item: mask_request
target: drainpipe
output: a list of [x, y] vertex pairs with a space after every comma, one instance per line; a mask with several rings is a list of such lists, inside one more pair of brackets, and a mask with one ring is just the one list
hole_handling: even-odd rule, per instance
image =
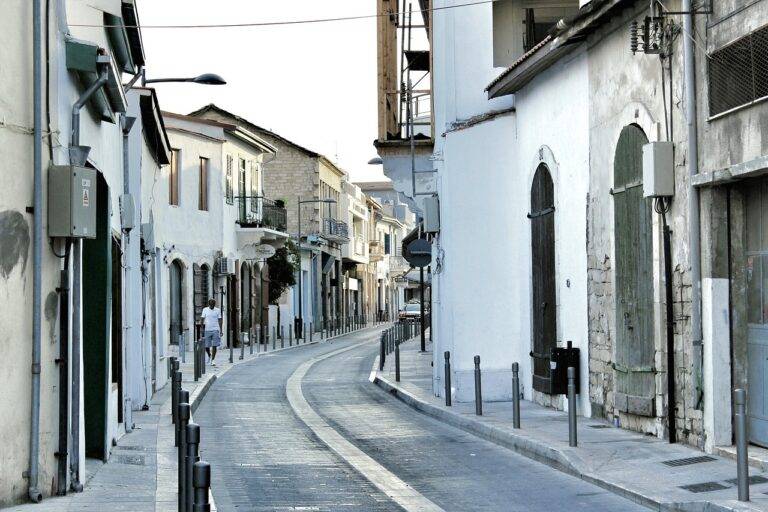
[[[123, 331], [123, 380], [124, 398], [122, 403], [124, 424], [126, 433], [130, 433], [133, 429], [132, 410], [130, 367], [132, 360], [132, 348], [130, 342], [130, 336], [132, 328], [130, 300], [131, 300], [130, 273], [131, 268], [129, 259], [130, 243], [130, 231], [123, 226], [123, 256], [125, 262], [123, 266]], [[129, 134], [137, 118], [125, 115], [121, 115], [121, 126], [123, 138], [123, 192], [125, 198], [130, 195]]]
[[28, 495], [30, 500], [38, 504], [42, 499], [42, 494], [39, 488], [39, 454], [40, 414], [41, 333], [42, 255], [42, 217], [43, 211], [42, 182], [42, 128], [43, 124], [42, 107], [42, 0], [33, 0], [33, 115], [34, 119], [33, 156], [34, 189], [33, 194], [33, 314], [33, 334], [31, 376], [32, 380], [30, 442], [28, 472]]
[[701, 295], [701, 262], [699, 196], [698, 191], [692, 184], [692, 179], [698, 172], [698, 154], [695, 61], [693, 37], [694, 37], [694, 20], [692, 12], [693, 8], [691, 0], [682, 0], [684, 38], [683, 36], [684, 83], [686, 98], [687, 138], [687, 161], [689, 173], [688, 200], [688, 228], [689, 234], [692, 290], [691, 303], [691, 326], [692, 342], [694, 350], [694, 378], [696, 382], [696, 408], [700, 407], [703, 397], [702, 356]]
[[[72, 447], [71, 468], [71, 490], [75, 492], [82, 492], [83, 488], [80, 471], [80, 434], [81, 356], [81, 305], [82, 299], [81, 286], [82, 264], [82, 239], [75, 239], [73, 245], [72, 313], [72, 386], [71, 425]], [[83, 94], [73, 106], [71, 123], [72, 127], [69, 152], [71, 165], [85, 166], [88, 154], [90, 148], [80, 145], [80, 111], [91, 96], [107, 82], [108, 76], [108, 68], [104, 65], [100, 71], [99, 78]]]

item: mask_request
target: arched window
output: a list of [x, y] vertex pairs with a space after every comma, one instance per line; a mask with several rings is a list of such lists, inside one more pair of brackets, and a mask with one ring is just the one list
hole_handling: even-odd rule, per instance
[[531, 220], [531, 236], [532, 250], [531, 254], [532, 276], [532, 350], [531, 355], [533, 359], [533, 389], [545, 393], [551, 393], [550, 353], [557, 343], [556, 293], [555, 278], [555, 246], [554, 185], [547, 166], [542, 163], [536, 170], [531, 189], [531, 211], [528, 216]]

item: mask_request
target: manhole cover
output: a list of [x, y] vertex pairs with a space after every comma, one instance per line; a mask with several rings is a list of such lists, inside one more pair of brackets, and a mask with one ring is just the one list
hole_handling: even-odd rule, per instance
[[[759, 475], [749, 476], [749, 484], [752, 485], [760, 484], [768, 482], [768, 478]], [[727, 482], [733, 485], [738, 485], [738, 479], [730, 479], [725, 482]]]
[[684, 466], [688, 465], [714, 461], [717, 459], [709, 456], [697, 456], [695, 457], [669, 460], [667, 461], [663, 461], [662, 464], [672, 467]]
[[699, 493], [716, 491], [721, 490], [728, 489], [729, 487], [724, 485], [717, 482], [704, 482], [706, 483], [692, 484], [679, 487], [693, 493]]

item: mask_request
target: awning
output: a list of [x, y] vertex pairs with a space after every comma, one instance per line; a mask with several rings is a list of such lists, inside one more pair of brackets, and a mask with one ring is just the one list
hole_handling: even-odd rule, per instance
[[104, 11], [103, 17], [106, 33], [114, 53], [115, 59], [121, 70], [128, 73], [134, 74], [137, 70], [133, 58], [129, 38], [122, 18]]
[[97, 81], [100, 66], [106, 65], [108, 69], [108, 79], [107, 84], [94, 94], [88, 102], [88, 106], [96, 116], [106, 121], [115, 122], [115, 113], [126, 113], [127, 105], [119, 74], [114, 61], [106, 50], [93, 43], [72, 38], [67, 38], [66, 43], [66, 61], [67, 69], [76, 73], [84, 90]]

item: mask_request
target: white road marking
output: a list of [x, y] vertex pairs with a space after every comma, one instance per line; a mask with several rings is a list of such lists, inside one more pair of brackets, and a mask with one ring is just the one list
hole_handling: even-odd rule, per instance
[[425, 497], [346, 439], [315, 412], [305, 398], [301, 388], [302, 381], [307, 372], [315, 363], [358, 347], [366, 342], [362, 342], [309, 359], [299, 366], [287, 381], [286, 390], [289, 404], [301, 421], [307, 425], [327, 446], [381, 491], [408, 512], [443, 512], [443, 509]]

